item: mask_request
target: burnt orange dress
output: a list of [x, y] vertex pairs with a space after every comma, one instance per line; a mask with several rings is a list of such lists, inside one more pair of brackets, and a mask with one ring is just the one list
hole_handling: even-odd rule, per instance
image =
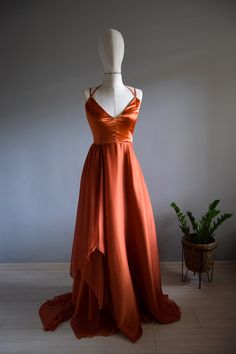
[[142, 335], [141, 322], [147, 322], [156, 321], [160, 323], [170, 323], [181, 319], [181, 312], [179, 306], [162, 291], [158, 245], [152, 205], [142, 171], [133, 147], [133, 135], [141, 103], [136, 94], [136, 90], [132, 91], [133, 97], [122, 113], [115, 117], [110, 116], [96, 101], [92, 95], [99, 86], [93, 92], [85, 104], [86, 115], [91, 128], [94, 140], [90, 147], [82, 170], [70, 266], [70, 275], [73, 280], [72, 291], [56, 296], [52, 299], [44, 302], [39, 309], [39, 313], [44, 330], [55, 330], [60, 323], [69, 320], [76, 338], [91, 337], [99, 335], [107, 336], [120, 331], [132, 342], [136, 342]]

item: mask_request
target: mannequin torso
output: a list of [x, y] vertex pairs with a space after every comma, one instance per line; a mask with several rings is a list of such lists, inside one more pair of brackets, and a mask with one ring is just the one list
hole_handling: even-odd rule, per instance
[[[124, 53], [124, 42], [120, 32], [113, 29], [108, 29], [101, 37], [99, 41], [99, 48], [100, 56], [102, 60], [104, 68], [104, 80], [103, 82], [93, 95], [93, 98], [102, 109], [114, 118], [120, 115], [132, 100], [134, 96], [134, 88], [123, 84], [121, 70], [121, 64]], [[90, 98], [90, 88], [83, 91], [85, 102]], [[136, 96], [141, 102], [143, 94], [142, 90], [136, 88]], [[98, 86], [91, 88], [92, 93]]]
[[[120, 115], [132, 100], [134, 96], [134, 89], [132, 86], [128, 86], [121, 84], [123, 85], [119, 85], [112, 87], [106, 87], [103, 85], [99, 87], [93, 95], [93, 99], [97, 102], [100, 107], [107, 112], [110, 116], [114, 118]], [[90, 97], [90, 88], [85, 90], [84, 89], [84, 93], [85, 103]], [[136, 96], [141, 102], [142, 98], [142, 90], [136, 88]], [[92, 93], [98, 86], [91, 88]]]

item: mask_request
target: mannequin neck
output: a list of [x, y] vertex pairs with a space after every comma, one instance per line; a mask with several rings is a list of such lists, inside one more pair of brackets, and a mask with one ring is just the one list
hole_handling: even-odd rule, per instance
[[[102, 85], [104, 87], [115, 87], [124, 86], [124, 84], [122, 80], [122, 73], [121, 75], [120, 70], [118, 70], [114, 72], [116, 73], [104, 73], [104, 77]], [[108, 70], [104, 72], [109, 72]], [[118, 72], [120, 73], [117, 73]]]

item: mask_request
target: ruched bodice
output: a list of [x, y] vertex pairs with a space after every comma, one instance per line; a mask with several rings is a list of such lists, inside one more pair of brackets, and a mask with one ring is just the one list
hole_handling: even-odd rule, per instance
[[93, 97], [90, 91], [90, 96], [85, 105], [87, 118], [92, 131], [93, 136], [95, 144], [105, 144], [115, 142], [133, 142], [133, 135], [138, 114], [140, 106], [140, 101], [136, 95], [136, 90], [134, 90], [134, 96], [129, 103], [122, 112], [122, 113], [115, 117], [113, 117], [106, 112], [96, 101]]

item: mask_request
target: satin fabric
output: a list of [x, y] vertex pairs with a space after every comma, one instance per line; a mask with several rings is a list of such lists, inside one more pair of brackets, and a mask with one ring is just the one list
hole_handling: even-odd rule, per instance
[[120, 331], [132, 342], [136, 342], [142, 335], [141, 322], [156, 321], [160, 323], [170, 323], [181, 319], [180, 307], [162, 291], [158, 244], [151, 201], [141, 168], [134, 151], [133, 144], [133, 135], [140, 107], [140, 101], [135, 95], [120, 115], [113, 118], [90, 96], [85, 105], [87, 118], [93, 135], [93, 140], [86, 157], [81, 176], [79, 195], [71, 256], [70, 275], [73, 280], [72, 292], [61, 294], [43, 303], [38, 310], [44, 330], [55, 330], [60, 323], [69, 320], [72, 328], [77, 338], [90, 337], [98, 335], [107, 336]]

